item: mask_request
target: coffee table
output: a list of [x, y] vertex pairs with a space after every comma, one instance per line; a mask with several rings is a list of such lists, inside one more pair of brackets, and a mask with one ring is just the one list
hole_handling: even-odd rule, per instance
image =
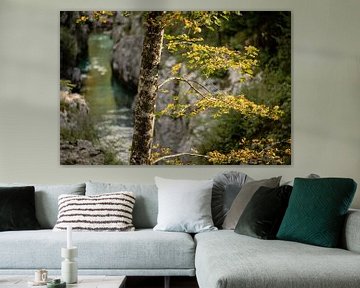
[[[78, 278], [78, 283], [74, 284], [68, 284], [66, 288], [124, 288], [125, 286], [126, 276], [94, 276], [80, 275]], [[14, 276], [16, 275], [8, 276], [4, 276], [0, 275], [0, 288], [20, 288], [29, 287], [40, 288], [44, 288], [47, 286], [34, 286], [28, 285], [28, 282], [33, 280], [33, 276]], [[57, 277], [48, 276], [52, 279], [58, 278]]]

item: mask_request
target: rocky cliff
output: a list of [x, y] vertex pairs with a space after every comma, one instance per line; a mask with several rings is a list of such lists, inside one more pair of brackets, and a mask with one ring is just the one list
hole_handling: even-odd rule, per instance
[[[84, 139], [86, 135], [85, 130], [88, 129], [92, 129], [92, 127], [88, 127], [89, 121], [88, 117], [89, 112], [89, 108], [85, 100], [81, 95], [62, 91], [60, 94], [60, 142], [60, 165], [100, 165], [105, 163], [105, 152], [91, 139]], [[87, 134], [91, 134], [88, 131]]]
[[138, 13], [130, 17], [126, 17], [119, 13], [115, 16], [115, 20], [112, 35], [114, 43], [112, 61], [113, 74], [120, 83], [129, 88], [136, 91], [138, 83], [138, 79], [140, 68], [141, 57], [143, 38], [144, 33], [142, 23], [142, 14]]

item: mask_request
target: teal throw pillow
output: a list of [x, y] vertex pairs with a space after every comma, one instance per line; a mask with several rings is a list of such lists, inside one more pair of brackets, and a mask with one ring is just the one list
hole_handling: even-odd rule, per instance
[[354, 196], [356, 189], [356, 182], [348, 178], [321, 178], [315, 179], [295, 178], [294, 185], [286, 212], [277, 235], [277, 239], [283, 240], [294, 241], [314, 245], [326, 247], [336, 247], [338, 246], [344, 220], [346, 214]]

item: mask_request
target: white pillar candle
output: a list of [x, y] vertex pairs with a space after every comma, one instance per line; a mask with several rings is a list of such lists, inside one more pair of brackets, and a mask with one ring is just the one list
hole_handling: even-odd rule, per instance
[[68, 249], [72, 248], [72, 226], [68, 225], [70, 226], [67, 226], [67, 247]]

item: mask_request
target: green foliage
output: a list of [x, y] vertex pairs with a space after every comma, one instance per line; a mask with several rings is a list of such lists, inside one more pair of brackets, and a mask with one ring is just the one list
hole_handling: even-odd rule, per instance
[[60, 135], [61, 139], [73, 142], [79, 139], [88, 140], [92, 142], [96, 142], [98, 140], [97, 136], [90, 123], [86, 121], [80, 120], [78, 122], [78, 127], [74, 128], [61, 127], [60, 131]]
[[[173, 155], [173, 153], [170, 148], [160, 147], [159, 145], [155, 145], [152, 147], [150, 163], [154, 163], [159, 159], [165, 156], [165, 157], [168, 156]], [[163, 161], [164, 164], [169, 165], [183, 165], [183, 164], [179, 159], [179, 158], [174, 157], [176, 158], [171, 158]]]
[[123, 165], [128, 163], [124, 163], [117, 159], [116, 154], [117, 153], [108, 147], [102, 147], [102, 149], [104, 153], [104, 165]]
[[71, 124], [60, 128], [60, 135], [61, 139], [66, 140], [72, 142], [78, 140], [78, 139], [87, 140], [98, 143], [98, 137], [96, 131], [94, 127], [94, 123], [90, 115], [83, 115], [79, 114], [77, 108], [68, 107], [70, 106], [61, 100], [60, 103], [60, 111], [66, 111], [68, 117], [71, 117]]
[[71, 80], [60, 79], [60, 91], [66, 91], [70, 92], [77, 86], [70, 81]]
[[[211, 164], [290, 164], [291, 158], [291, 61], [291, 45], [290, 12], [243, 12], [243, 17], [234, 17], [230, 16], [230, 20], [220, 27], [221, 39], [222, 43], [230, 43], [230, 46], [236, 49], [243, 49], [244, 43], [253, 45], [259, 48], [258, 58], [260, 59], [256, 72], [257, 76], [243, 85], [241, 91], [249, 101], [268, 107], [271, 110], [277, 106], [282, 113], [281, 117], [272, 121], [266, 121], [261, 117], [245, 117], [239, 113], [233, 112], [225, 114], [209, 127], [208, 132], [202, 134], [203, 142], [198, 148], [200, 153], [209, 155]], [[262, 142], [269, 139], [276, 143], [276, 151], [270, 142], [266, 145], [272, 149], [260, 148], [251, 141], [256, 141], [263, 138]], [[253, 139], [245, 142], [242, 139]], [[250, 151], [256, 153], [251, 155]]]
[[61, 63], [60, 68], [65, 71], [61, 71], [62, 77], [66, 72], [65, 70], [69, 67], [73, 67], [76, 65], [76, 61], [79, 50], [76, 37], [75, 37], [67, 27], [61, 27], [60, 30], [60, 59]]

